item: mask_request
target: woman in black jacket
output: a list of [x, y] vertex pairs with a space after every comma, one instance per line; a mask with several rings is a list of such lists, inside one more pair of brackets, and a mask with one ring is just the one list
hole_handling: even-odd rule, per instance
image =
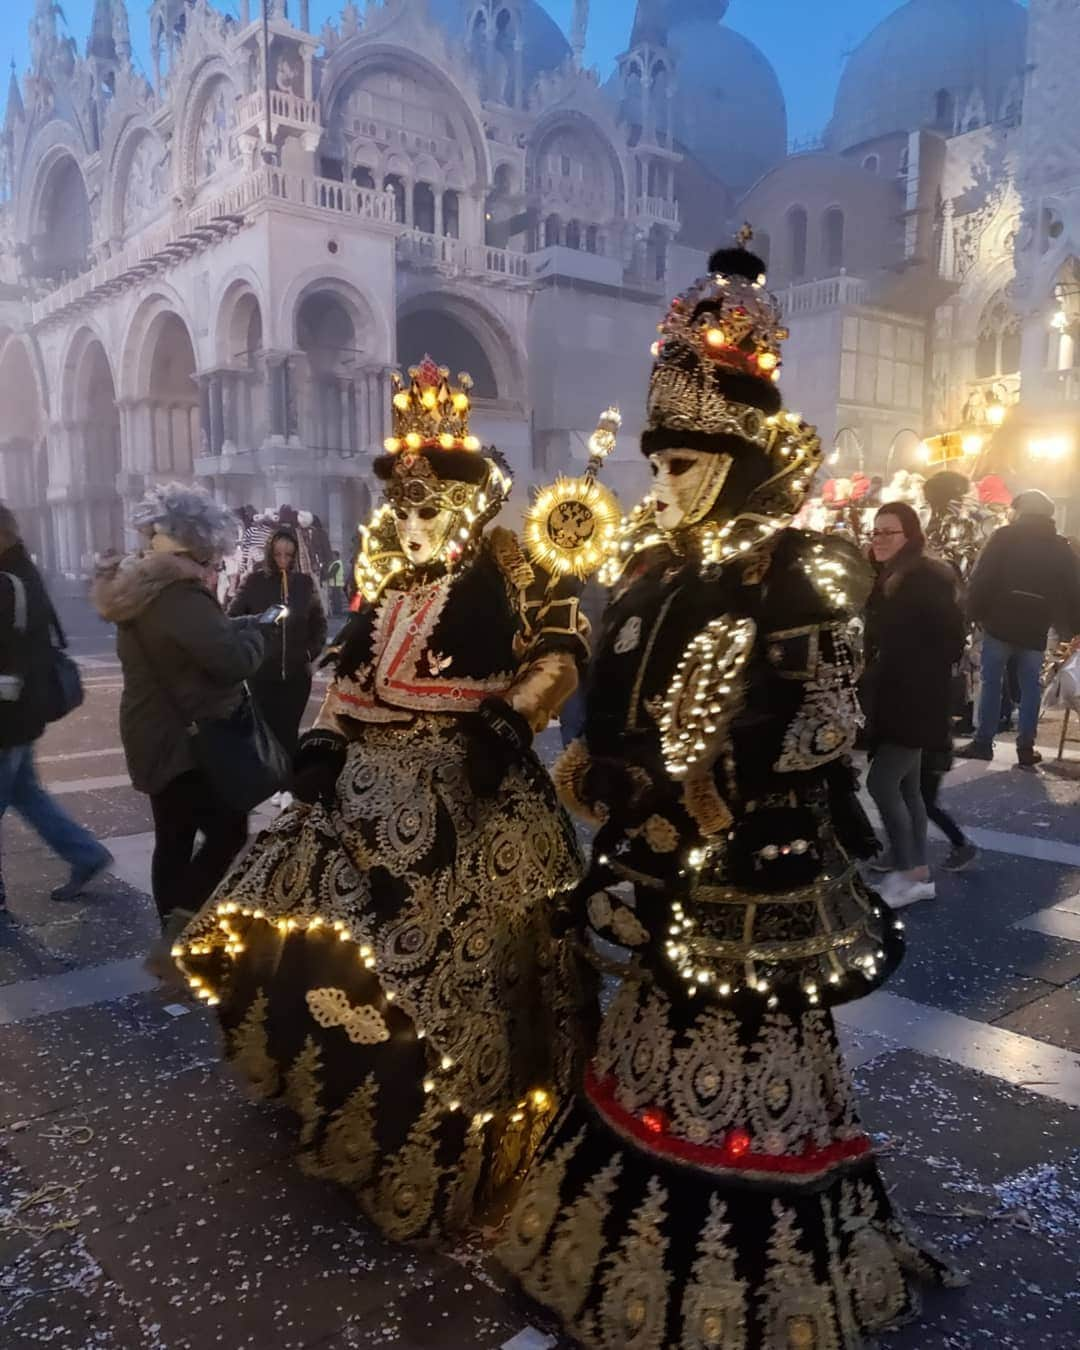
[[327, 636], [327, 623], [318, 587], [312, 578], [298, 569], [298, 541], [292, 529], [279, 528], [268, 538], [263, 566], [247, 576], [230, 607], [231, 616], [260, 615], [278, 605], [286, 606], [286, 617], [263, 631], [268, 634], [264, 662], [248, 684], [259, 709], [282, 746], [291, 755], [295, 754], [300, 724], [310, 696], [312, 681], [311, 665], [321, 652]]
[[925, 555], [925, 539], [917, 513], [906, 503], [892, 503], [878, 510], [872, 535], [873, 558], [880, 570], [867, 611], [867, 647], [869, 663], [865, 685], [868, 719], [868, 740], [872, 762], [867, 785], [880, 811], [888, 838], [894, 870], [886, 879], [881, 892], [894, 909], [936, 896], [927, 863], [927, 807], [921, 790], [924, 764], [937, 774], [951, 752], [952, 672], [965, 647], [965, 628], [953, 569]]

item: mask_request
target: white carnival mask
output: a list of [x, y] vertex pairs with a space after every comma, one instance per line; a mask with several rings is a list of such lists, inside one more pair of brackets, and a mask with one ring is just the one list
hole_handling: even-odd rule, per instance
[[395, 520], [397, 535], [403, 554], [410, 563], [421, 566], [439, 558], [443, 554], [450, 539], [457, 513], [449, 509], [439, 509], [431, 504], [416, 506], [402, 503], [395, 506]]
[[732, 464], [732, 457], [698, 450], [676, 448], [657, 452], [649, 456], [654, 479], [653, 497], [656, 523], [665, 532], [675, 531], [681, 527], [698, 523], [706, 516], [715, 504]]

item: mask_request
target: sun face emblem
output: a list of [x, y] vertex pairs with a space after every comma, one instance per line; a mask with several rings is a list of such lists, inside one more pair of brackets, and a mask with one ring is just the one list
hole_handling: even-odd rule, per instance
[[574, 479], [561, 478], [540, 493], [525, 517], [524, 541], [530, 558], [551, 575], [574, 575], [582, 579], [588, 577], [606, 558], [612, 546], [620, 520], [618, 505], [611, 493], [593, 479], [586, 477]]

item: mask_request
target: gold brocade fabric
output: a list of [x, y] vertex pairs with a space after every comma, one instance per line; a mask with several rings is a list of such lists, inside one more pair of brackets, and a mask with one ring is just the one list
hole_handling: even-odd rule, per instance
[[524, 1168], [554, 1108], [554, 1084], [565, 1074], [571, 1018], [560, 1003], [559, 952], [547, 929], [553, 897], [576, 882], [580, 865], [573, 831], [538, 763], [509, 771], [497, 799], [474, 799], [465, 775], [466, 740], [456, 719], [427, 715], [405, 727], [369, 724], [348, 751], [333, 807], [295, 805], [264, 832], [181, 938], [181, 967], [217, 1005], [229, 1056], [260, 1096], [284, 1099], [300, 1116], [305, 1166], [353, 1187], [364, 1209], [390, 1238], [430, 1240], [471, 1221], [486, 1195], [505, 1191]]

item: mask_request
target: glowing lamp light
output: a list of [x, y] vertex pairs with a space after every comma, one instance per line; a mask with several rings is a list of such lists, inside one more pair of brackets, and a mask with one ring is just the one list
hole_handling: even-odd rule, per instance
[[463, 444], [465, 449], [471, 451], [476, 451], [480, 449], [480, 442], [478, 438], [470, 435], [464, 438]]
[[417, 432], [410, 432], [405, 438], [405, 442], [408, 447], [412, 449], [416, 449], [420, 447], [422, 443], [422, 438]]
[[465, 412], [469, 407], [469, 400], [467, 395], [463, 392], [459, 392], [453, 396], [453, 407], [459, 412]]
[[393, 453], [399, 450], [401, 442], [398, 438], [392, 437], [387, 437], [384, 442], [384, 447], [387, 452]]
[[1073, 447], [1073, 443], [1069, 437], [1062, 435], [1032, 439], [1028, 446], [1028, 453], [1032, 458], [1056, 462], [1064, 460], [1070, 453]]
[[759, 368], [767, 372], [772, 372], [778, 367], [778, 358], [774, 353], [768, 352], [764, 352], [758, 359]]
[[724, 329], [717, 327], [711, 327], [706, 330], [705, 338], [708, 345], [715, 348], [722, 347], [726, 342], [726, 335]]
[[992, 403], [987, 411], [987, 419], [990, 425], [995, 427], [999, 427], [1004, 423], [1006, 416], [1006, 410], [1005, 406], [999, 403]]
[[409, 406], [409, 396], [407, 392], [402, 391], [394, 395], [393, 402], [395, 407], [401, 411], [406, 411]]
[[729, 1133], [725, 1142], [725, 1149], [732, 1158], [739, 1158], [745, 1156], [749, 1151], [752, 1143], [750, 1135], [744, 1130], [735, 1129]]
[[962, 443], [963, 452], [967, 455], [976, 455], [982, 450], [984, 443], [984, 439], [981, 435], [975, 434], [971, 434], [964, 437]]
[[920, 463], [929, 463], [931, 458], [931, 450], [925, 441], [920, 441], [916, 449], [916, 457]]
[[428, 389], [423, 392], [422, 400], [424, 407], [430, 409], [435, 407], [437, 399], [435, 390]]
[[440, 446], [445, 449], [452, 449], [454, 442], [454, 437], [448, 433], [442, 433], [439, 438]]
[[1068, 326], [1068, 317], [1064, 310], [1059, 308], [1053, 315], [1051, 319], [1051, 326], [1062, 333]]

